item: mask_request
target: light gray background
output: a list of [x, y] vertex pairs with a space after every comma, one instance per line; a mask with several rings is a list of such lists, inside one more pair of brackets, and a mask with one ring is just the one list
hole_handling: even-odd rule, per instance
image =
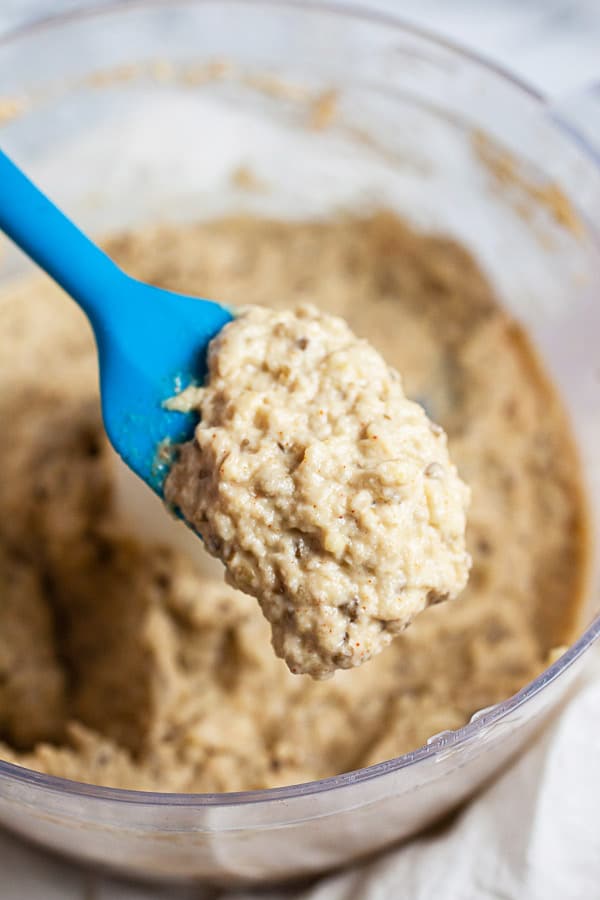
[[[594, 83], [600, 84], [600, 0], [363, 0], [358, 5], [396, 14], [407, 21], [432, 29], [502, 64], [541, 90], [555, 97], [566, 97]], [[156, 900], [202, 900], [218, 896], [218, 892], [193, 889], [156, 888], [129, 885], [85, 871], [26, 846], [14, 838], [0, 833], [0, 900]], [[0, 34], [37, 18], [84, 6], [103, 5], [104, 0], [0, 0]], [[400, 900], [403, 895], [398, 886], [392, 895]], [[384, 888], [379, 900], [393, 897]], [[362, 896], [352, 894], [355, 900], [362, 900]]]

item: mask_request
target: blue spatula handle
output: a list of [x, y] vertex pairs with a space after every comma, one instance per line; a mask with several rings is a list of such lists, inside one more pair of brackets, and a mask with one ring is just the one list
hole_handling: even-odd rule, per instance
[[0, 228], [69, 293], [77, 299], [95, 325], [99, 324], [107, 295], [114, 291], [116, 282], [127, 277], [100, 248], [87, 238], [31, 181], [0, 149]]

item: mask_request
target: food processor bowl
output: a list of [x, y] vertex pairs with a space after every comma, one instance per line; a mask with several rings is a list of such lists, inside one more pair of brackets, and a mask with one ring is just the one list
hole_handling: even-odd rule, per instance
[[[471, 248], [507, 308], [526, 327], [565, 401], [579, 446], [593, 515], [600, 511], [600, 382], [596, 343], [600, 328], [599, 163], [584, 137], [535, 92], [469, 53], [387, 17], [352, 10], [265, 0], [149, 0], [105, 5], [36, 23], [0, 38], [0, 138], [5, 148], [87, 232], [97, 235], [150, 222], [206, 219], [232, 211], [299, 219], [386, 206], [422, 228], [451, 235]], [[524, 747], [565, 696], [600, 632], [597, 549], [593, 549], [580, 637], [559, 659], [515, 696], [475, 715], [466, 727], [432, 737], [426, 745], [395, 759], [325, 780], [269, 790], [216, 795], [143, 793], [74, 783], [0, 761], [0, 823], [39, 844], [75, 858], [145, 878], [237, 882], [285, 880], [341, 866], [414, 834], [462, 803]], [[0, 267], [0, 285], [31, 270], [31, 264], [5, 242]], [[266, 190], [247, 191], [231, 172], [249, 171]]]

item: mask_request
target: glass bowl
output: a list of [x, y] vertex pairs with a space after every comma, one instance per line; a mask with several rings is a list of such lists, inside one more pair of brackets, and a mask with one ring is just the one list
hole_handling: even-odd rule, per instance
[[[385, 16], [290, 2], [148, 0], [105, 6], [39, 22], [0, 39], [3, 104], [2, 144], [77, 221], [94, 235], [155, 220], [205, 219], [233, 210], [300, 218], [385, 204], [420, 226], [452, 234], [472, 249], [510, 311], [526, 326], [565, 399], [580, 447], [593, 515], [600, 509], [600, 436], [597, 423], [600, 395], [596, 343], [600, 328], [600, 249], [596, 230], [600, 213], [600, 171], [590, 147], [535, 92], [475, 56]], [[600, 631], [597, 551], [593, 549], [582, 636], [538, 678], [501, 704], [477, 713], [464, 728], [432, 737], [427, 745], [393, 760], [321, 781], [263, 791], [213, 795], [155, 794], [98, 787], [47, 776], [0, 761], [0, 823], [32, 840], [78, 859], [147, 878], [238, 882], [286, 880], [348, 863], [417, 832], [463, 802], [524, 746], [564, 697]], [[268, 193], [244, 192], [231, 181], [231, 172], [242, 165], [270, 185]], [[0, 270], [0, 282], [29, 271], [30, 263], [6, 246]], [[168, 530], [158, 506], [149, 518]]]

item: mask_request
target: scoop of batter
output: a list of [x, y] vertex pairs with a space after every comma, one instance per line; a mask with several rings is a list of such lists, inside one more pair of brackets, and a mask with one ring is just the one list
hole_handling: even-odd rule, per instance
[[292, 671], [323, 679], [338, 669], [360, 665], [385, 647], [425, 606], [455, 597], [466, 584], [471, 559], [465, 551], [465, 528], [469, 491], [449, 459], [445, 432], [429, 420], [421, 406], [405, 398], [400, 377], [367, 342], [356, 337], [344, 321], [304, 304], [291, 312], [248, 306], [210, 343], [207, 386], [180, 394], [172, 405], [182, 409], [196, 408], [202, 417], [193, 440], [183, 446], [166, 482], [165, 497], [201, 535], [209, 551], [225, 563], [228, 583], [256, 597], [273, 630], [273, 646]]

